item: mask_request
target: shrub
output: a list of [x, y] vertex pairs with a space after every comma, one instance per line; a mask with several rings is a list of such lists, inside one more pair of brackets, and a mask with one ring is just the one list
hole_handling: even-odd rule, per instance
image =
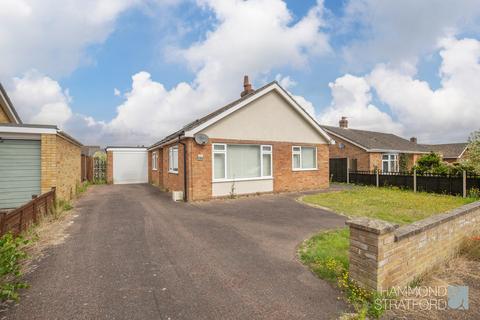
[[20, 261], [27, 257], [26, 253], [23, 249], [28, 242], [27, 240], [20, 236], [14, 237], [10, 232], [0, 238], [0, 277], [1, 281], [0, 286], [0, 300], [18, 300], [18, 289], [27, 287], [26, 283], [19, 281], [21, 274], [21, 270]]

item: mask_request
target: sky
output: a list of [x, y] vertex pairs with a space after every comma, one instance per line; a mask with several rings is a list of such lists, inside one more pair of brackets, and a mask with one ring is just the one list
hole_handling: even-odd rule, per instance
[[149, 145], [193, 120], [237, 98], [242, 90], [243, 76], [248, 74], [255, 88], [276, 79], [310, 113], [323, 125], [337, 125], [341, 116], [348, 117], [350, 128], [389, 132], [408, 138], [416, 135], [420, 143], [465, 142], [471, 132], [480, 129], [480, 8], [478, 0], [441, 1], [437, 0], [408, 0], [400, 1], [366, 0], [285, 1], [277, 0], [0, 0], [0, 80], [25, 123], [54, 124], [86, 144], [113, 145]]

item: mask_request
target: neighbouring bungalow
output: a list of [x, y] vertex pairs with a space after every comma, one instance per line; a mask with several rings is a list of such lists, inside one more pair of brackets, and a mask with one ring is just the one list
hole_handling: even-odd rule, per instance
[[394, 134], [354, 129], [348, 128], [348, 120], [343, 116], [339, 122], [339, 127], [329, 126], [321, 126], [335, 141], [335, 144], [330, 145], [330, 158], [334, 159], [343, 158], [347, 158], [349, 169], [356, 171], [369, 171], [377, 169], [383, 172], [396, 172], [402, 170], [410, 170], [421, 155], [429, 153], [430, 150], [424, 145], [417, 144], [417, 140], [414, 136], [409, 140], [405, 139]]
[[423, 145], [428, 149], [438, 154], [442, 157], [443, 161], [450, 163], [457, 163], [461, 161], [465, 157], [468, 145], [468, 143], [450, 143], [448, 144], [443, 144]]
[[167, 191], [179, 191], [185, 200], [201, 200], [247, 194], [299, 191], [327, 188], [329, 184], [329, 149], [330, 137], [310, 115], [276, 82], [272, 82], [256, 90], [253, 89], [246, 76], [241, 98], [203, 117], [188, 124], [181, 129], [159, 141], [148, 148], [148, 181]]
[[0, 83], [0, 209], [11, 209], [19, 206], [31, 200], [33, 195], [39, 195], [48, 191], [55, 186], [57, 190], [57, 198], [68, 200], [72, 197], [81, 178], [81, 150], [82, 144], [55, 126], [23, 124], [7, 94]]

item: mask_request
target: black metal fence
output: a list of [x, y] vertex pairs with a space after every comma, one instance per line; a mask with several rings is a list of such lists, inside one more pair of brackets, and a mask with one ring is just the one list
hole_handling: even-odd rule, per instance
[[459, 195], [466, 195], [474, 189], [480, 189], [480, 175], [455, 175], [429, 174], [414, 174], [407, 172], [394, 172], [358, 171], [349, 171], [349, 182], [361, 185], [372, 185], [382, 187], [398, 187], [404, 189], [411, 189], [417, 191], [430, 192], [442, 194]]

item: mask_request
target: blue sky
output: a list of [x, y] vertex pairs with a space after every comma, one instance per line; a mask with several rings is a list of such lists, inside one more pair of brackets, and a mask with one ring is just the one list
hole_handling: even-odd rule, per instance
[[[464, 0], [451, 4], [432, 1], [388, 3], [380, 0], [305, 1], [257, 0], [242, 1], [236, 0], [109, 0], [65, 1], [48, 11], [38, 0], [7, 0], [0, 5], [0, 10], [5, 16], [0, 31], [0, 53], [4, 61], [0, 63], [0, 77], [21, 115], [28, 122], [54, 123], [89, 143], [151, 143], [177, 127], [237, 97], [241, 89], [242, 74], [249, 73], [256, 87], [277, 78], [321, 123], [336, 124], [341, 115], [349, 117], [351, 126], [363, 129], [390, 131], [407, 137], [415, 135], [425, 142], [448, 142], [465, 140], [470, 132], [479, 128], [471, 115], [480, 110], [475, 73], [479, 69], [480, 45], [480, 10], [474, 1]], [[430, 10], [435, 2], [436, 11]]]

